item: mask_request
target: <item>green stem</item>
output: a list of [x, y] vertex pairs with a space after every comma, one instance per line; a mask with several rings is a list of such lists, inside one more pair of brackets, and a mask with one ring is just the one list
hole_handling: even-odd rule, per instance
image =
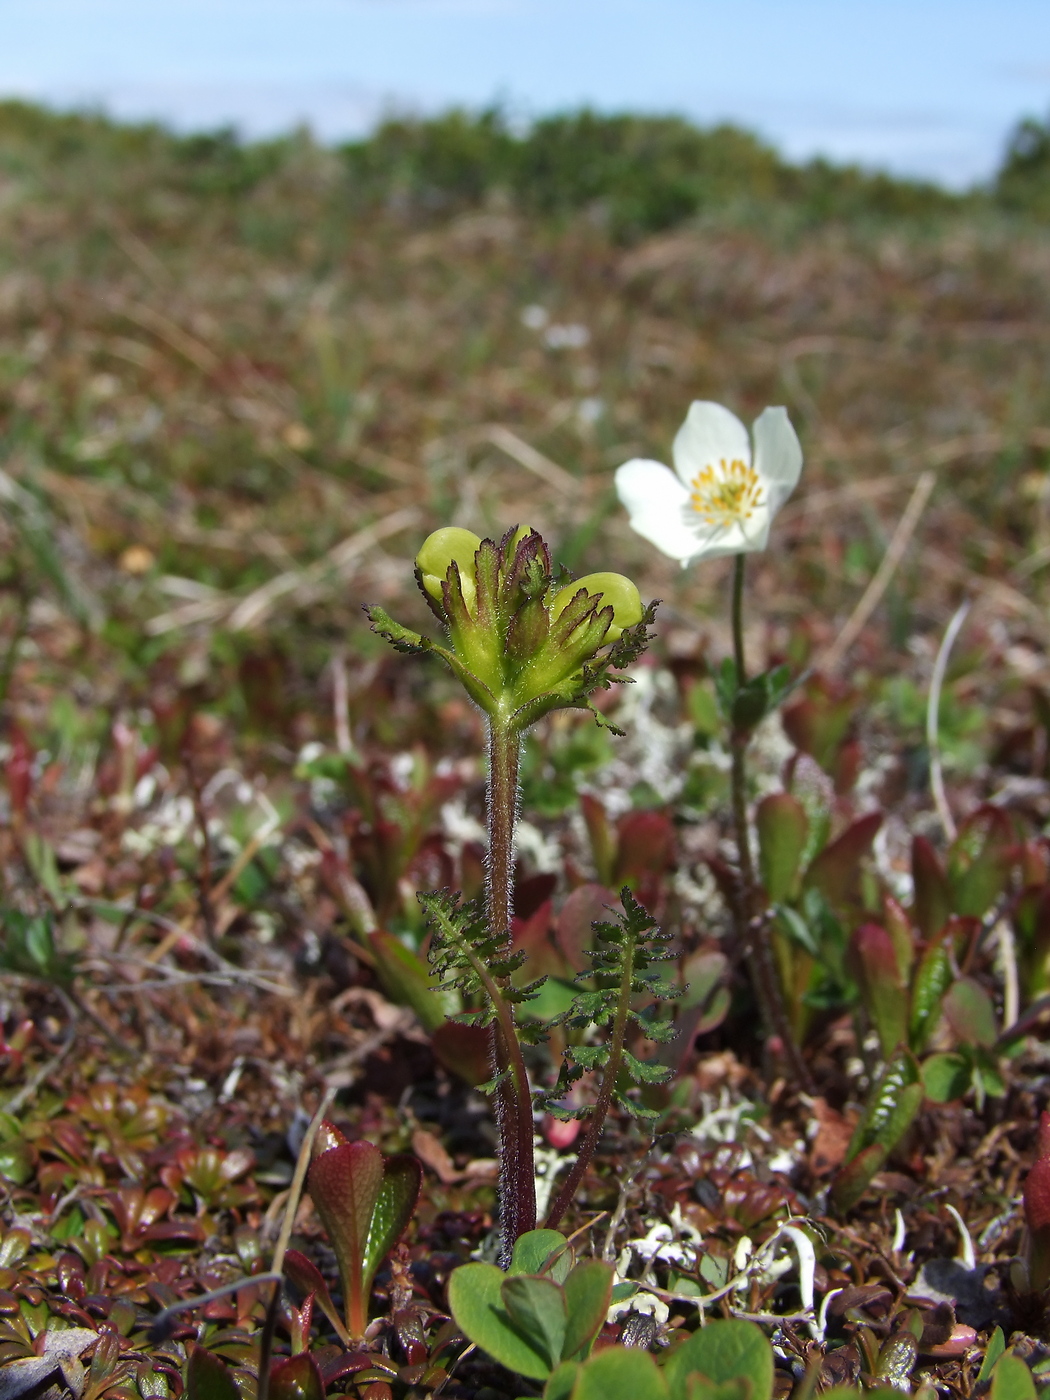
[[[504, 1077], [495, 1092], [495, 1112], [499, 1136], [499, 1174], [500, 1266], [508, 1267], [516, 1238], [535, 1227], [536, 1213], [532, 1094], [511, 1008], [486, 969], [479, 963], [475, 965], [497, 1014], [493, 1043], [493, 1071]], [[492, 718], [489, 726], [488, 831], [489, 839], [486, 912], [490, 933], [498, 937], [509, 933], [513, 902], [513, 835], [517, 812], [520, 739], [517, 730]]]
[[598, 1095], [588, 1123], [588, 1131], [574, 1163], [549, 1211], [544, 1228], [556, 1228], [572, 1201], [599, 1142], [621, 1064], [628, 1020], [634, 964], [635, 941], [631, 940], [624, 954], [623, 972], [611, 1037], [608, 1046], [609, 1051]]
[[[744, 950], [749, 972], [766, 1032], [779, 1038], [786, 1058], [800, 1087], [811, 1090], [813, 1081], [794, 1036], [768, 936], [768, 925], [759, 908], [758, 890], [751, 847], [747, 807], [747, 778], [746, 753], [751, 737], [751, 730], [737, 725], [730, 720], [731, 773], [731, 799], [740, 877], [733, 913], [737, 936]], [[732, 600], [732, 625], [737, 691], [747, 684], [743, 623], [745, 556], [739, 553], [734, 560]]]
[[741, 553], [734, 556], [734, 567], [732, 601], [732, 625], [737, 688], [741, 690], [747, 681], [745, 662], [743, 623], [743, 601], [745, 570], [745, 555]]

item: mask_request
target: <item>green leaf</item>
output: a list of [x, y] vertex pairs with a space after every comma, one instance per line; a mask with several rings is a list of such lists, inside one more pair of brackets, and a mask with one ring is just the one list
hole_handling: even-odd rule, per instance
[[946, 874], [939, 856], [927, 838], [917, 835], [913, 838], [911, 862], [914, 892], [913, 918], [924, 938], [933, 939], [940, 933], [952, 912], [952, 897]]
[[186, 1372], [187, 1400], [240, 1400], [239, 1392], [228, 1367], [219, 1357], [197, 1345], [190, 1356]]
[[501, 1290], [508, 1277], [493, 1264], [471, 1263], [455, 1269], [450, 1276], [448, 1292], [450, 1310], [458, 1326], [467, 1337], [495, 1360], [509, 1369], [531, 1379], [545, 1380], [553, 1369], [544, 1351], [521, 1333], [513, 1324], [504, 1304]]
[[927, 947], [916, 970], [913, 980], [909, 1026], [909, 1043], [914, 1052], [919, 1053], [924, 1049], [940, 1015], [943, 996], [952, 979], [951, 964], [943, 939]]
[[458, 999], [453, 995], [434, 986], [429, 970], [420, 957], [389, 932], [380, 930], [368, 935], [368, 944], [375, 958], [376, 971], [385, 992], [396, 1004], [409, 1006], [427, 1032], [432, 1032], [445, 1023], [447, 1017], [459, 1010]]
[[1027, 1364], [1013, 1353], [1008, 1351], [999, 1360], [995, 1367], [992, 1377], [990, 1400], [1037, 1400], [1037, 1392], [1031, 1372]]
[[888, 1059], [905, 1040], [907, 1032], [908, 1008], [907, 990], [900, 972], [895, 945], [889, 933], [879, 925], [867, 922], [855, 931], [851, 940], [852, 961], [855, 968], [864, 1006], [877, 1032], [882, 1056]]
[[544, 1400], [570, 1400], [581, 1369], [579, 1363], [568, 1361], [561, 1364], [550, 1376], [544, 1390]]
[[565, 1335], [562, 1354], [568, 1359], [587, 1351], [604, 1322], [609, 1309], [615, 1272], [612, 1265], [599, 1260], [588, 1260], [577, 1265], [565, 1278], [564, 1291], [568, 1313], [568, 1323]]
[[[522, 1234], [514, 1243], [512, 1259], [507, 1271], [508, 1275], [549, 1273], [558, 1282], [562, 1282], [572, 1266], [572, 1251], [565, 1249], [566, 1237], [558, 1231], [550, 1229], [536, 1229]], [[543, 1268], [552, 1255], [563, 1249], [564, 1253], [550, 1271]]]
[[405, 1231], [417, 1204], [422, 1184], [422, 1168], [418, 1158], [409, 1154], [397, 1154], [384, 1159], [383, 1175], [368, 1232], [363, 1262], [366, 1281], [369, 1285], [376, 1270]]
[[871, 812], [861, 817], [821, 851], [811, 864], [804, 877], [804, 889], [819, 889], [832, 906], [847, 904], [854, 897], [859, 881], [861, 862], [869, 853], [883, 820], [881, 812]]
[[943, 999], [943, 1011], [957, 1039], [967, 1044], [989, 1048], [995, 1044], [998, 1033], [994, 1006], [986, 990], [975, 980], [967, 977], [956, 980]]
[[787, 792], [767, 796], [757, 806], [756, 821], [759, 843], [759, 861], [762, 883], [770, 903], [779, 904], [797, 895], [799, 869], [808, 834], [809, 822], [803, 805]]
[[692, 1372], [697, 1372], [716, 1385], [745, 1376], [751, 1383], [753, 1400], [771, 1400], [774, 1365], [772, 1347], [756, 1323], [740, 1320], [712, 1321], [693, 1334], [669, 1355], [664, 1371], [672, 1394], [676, 1398], [685, 1392], [685, 1378]]
[[962, 1097], [970, 1087], [972, 1080], [972, 1060], [967, 1056], [956, 1053], [937, 1053], [930, 1056], [923, 1062], [922, 1071], [925, 1094], [932, 1102], [945, 1103]]
[[716, 1383], [696, 1371], [686, 1376], [686, 1387], [684, 1400], [753, 1400], [753, 1387], [749, 1377], [741, 1376], [725, 1381]]
[[908, 1388], [910, 1375], [915, 1365], [918, 1352], [918, 1342], [913, 1333], [905, 1329], [886, 1339], [879, 1351], [875, 1374], [877, 1379], [891, 1387], [898, 1393]]
[[617, 1345], [605, 1348], [580, 1367], [577, 1382], [572, 1394], [572, 1400], [669, 1400], [668, 1383], [650, 1354], [635, 1348], [628, 1348]]
[[294, 1249], [288, 1249], [284, 1257], [283, 1271], [286, 1276], [304, 1296], [313, 1294], [319, 1307], [326, 1317], [341, 1336], [345, 1336], [345, 1330], [331, 1295], [326, 1281], [317, 1268], [305, 1255]]
[[564, 1290], [551, 1279], [541, 1275], [516, 1275], [505, 1279], [501, 1286], [501, 1298], [505, 1309], [514, 1325], [538, 1351], [545, 1355], [552, 1370], [562, 1359], [568, 1321], [567, 1303]]
[[1013, 863], [1014, 837], [1010, 816], [1003, 809], [986, 803], [963, 822], [948, 854], [948, 880], [951, 888], [955, 913], [982, 919], [1006, 887]]
[[1000, 1326], [996, 1326], [988, 1342], [985, 1355], [977, 1379], [978, 1386], [989, 1380], [997, 1362], [1006, 1350], [1004, 1333]]
[[847, 1161], [873, 1143], [878, 1143], [888, 1154], [897, 1144], [921, 1107], [923, 1090], [918, 1062], [909, 1050], [901, 1050], [887, 1065], [871, 1091], [865, 1110], [852, 1137], [847, 1154]]
[[350, 1143], [344, 1142], [317, 1155], [309, 1170], [308, 1189], [336, 1255], [346, 1304], [348, 1328], [352, 1337], [362, 1336], [367, 1322], [366, 1248], [373, 1215], [383, 1178], [383, 1154], [367, 1140]]
[[360, 1337], [365, 1331], [371, 1282], [376, 1270], [405, 1229], [418, 1199], [422, 1176], [421, 1164], [414, 1156], [400, 1155], [385, 1159], [379, 1149], [367, 1141], [340, 1144], [319, 1154], [311, 1165], [308, 1180], [310, 1193], [337, 1256], [347, 1312], [347, 1326], [352, 1337]]
[[632, 1080], [638, 1084], [659, 1084], [666, 1083], [673, 1075], [673, 1071], [665, 1066], [654, 1061], [642, 1061], [638, 1059], [625, 1049], [622, 1053], [623, 1066]]
[[838, 1210], [847, 1211], [861, 1199], [871, 1180], [884, 1164], [887, 1156], [887, 1150], [880, 1143], [872, 1143], [858, 1152], [836, 1174], [831, 1193], [833, 1202]]

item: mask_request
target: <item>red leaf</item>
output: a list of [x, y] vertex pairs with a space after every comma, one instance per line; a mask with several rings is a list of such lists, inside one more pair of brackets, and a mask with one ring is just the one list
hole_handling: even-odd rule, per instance
[[271, 1372], [269, 1394], [273, 1400], [324, 1400], [325, 1388], [317, 1362], [309, 1353], [303, 1352], [278, 1364]]
[[616, 906], [618, 902], [611, 890], [601, 884], [587, 883], [572, 891], [565, 901], [556, 921], [555, 941], [574, 973], [590, 969], [590, 961], [585, 954], [593, 945], [593, 922], [608, 920], [610, 907]]
[[363, 1270], [370, 1226], [383, 1181], [383, 1154], [367, 1140], [340, 1145], [323, 1152], [312, 1163], [308, 1178], [309, 1190], [336, 1255], [346, 1299], [349, 1331], [355, 1336], [362, 1336], [367, 1320], [367, 1298], [363, 1296], [364, 1286]]
[[675, 832], [674, 825], [665, 813], [656, 811], [627, 813], [619, 822], [615, 869], [615, 879], [611, 882], [618, 888], [625, 883], [633, 886], [644, 876], [650, 874], [660, 875], [670, 867], [674, 860]]
[[938, 934], [952, 912], [951, 894], [946, 873], [937, 852], [925, 837], [915, 835], [912, 846], [912, 872], [914, 888], [913, 918], [924, 938], [930, 940]]
[[810, 865], [805, 878], [805, 886], [818, 888], [832, 905], [841, 905], [850, 901], [855, 895], [859, 878], [861, 861], [870, 851], [883, 819], [881, 813], [873, 812], [861, 817], [821, 851]]

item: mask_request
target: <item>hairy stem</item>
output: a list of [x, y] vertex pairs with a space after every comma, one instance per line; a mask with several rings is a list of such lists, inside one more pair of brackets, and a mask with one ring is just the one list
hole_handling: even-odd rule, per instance
[[[486, 970], [478, 969], [498, 1015], [493, 1040], [493, 1073], [503, 1077], [495, 1092], [495, 1109], [499, 1138], [499, 1172], [500, 1267], [508, 1267], [516, 1238], [535, 1227], [536, 1215], [532, 1098], [526, 1067], [516, 1032], [512, 1010]], [[520, 739], [517, 731], [492, 718], [489, 730], [489, 770], [487, 804], [489, 846], [486, 913], [491, 935], [505, 935], [510, 929], [513, 899], [513, 835], [517, 812]]]
[[579, 1185], [597, 1147], [612, 1098], [612, 1094], [621, 1064], [630, 1005], [631, 988], [634, 965], [635, 940], [630, 940], [624, 954], [623, 971], [611, 1036], [608, 1045], [608, 1054], [597, 1099], [589, 1119], [587, 1133], [574, 1163], [549, 1211], [545, 1224], [545, 1228], [556, 1228], [574, 1198]]
[[[811, 1089], [812, 1080], [793, 1033], [768, 936], [768, 925], [758, 909], [757, 888], [748, 821], [746, 753], [752, 732], [730, 721], [732, 811], [738, 852], [739, 885], [732, 913], [738, 939], [744, 949], [749, 972], [767, 1034], [775, 1034], [782, 1044], [784, 1054], [800, 1087]], [[732, 597], [732, 627], [737, 690], [747, 684], [743, 623], [743, 604], [745, 556], [739, 553], [735, 556]]]

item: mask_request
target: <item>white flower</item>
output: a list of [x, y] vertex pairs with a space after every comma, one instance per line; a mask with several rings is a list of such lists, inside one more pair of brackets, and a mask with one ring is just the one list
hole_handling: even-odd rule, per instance
[[764, 550], [772, 520], [797, 484], [802, 466], [802, 450], [784, 407], [767, 407], [753, 424], [754, 457], [746, 428], [727, 408], [713, 402], [694, 400], [673, 444], [674, 472], [659, 462], [635, 458], [617, 469], [616, 486], [619, 497], [629, 514], [632, 528], [666, 554], [686, 565], [701, 559]]

